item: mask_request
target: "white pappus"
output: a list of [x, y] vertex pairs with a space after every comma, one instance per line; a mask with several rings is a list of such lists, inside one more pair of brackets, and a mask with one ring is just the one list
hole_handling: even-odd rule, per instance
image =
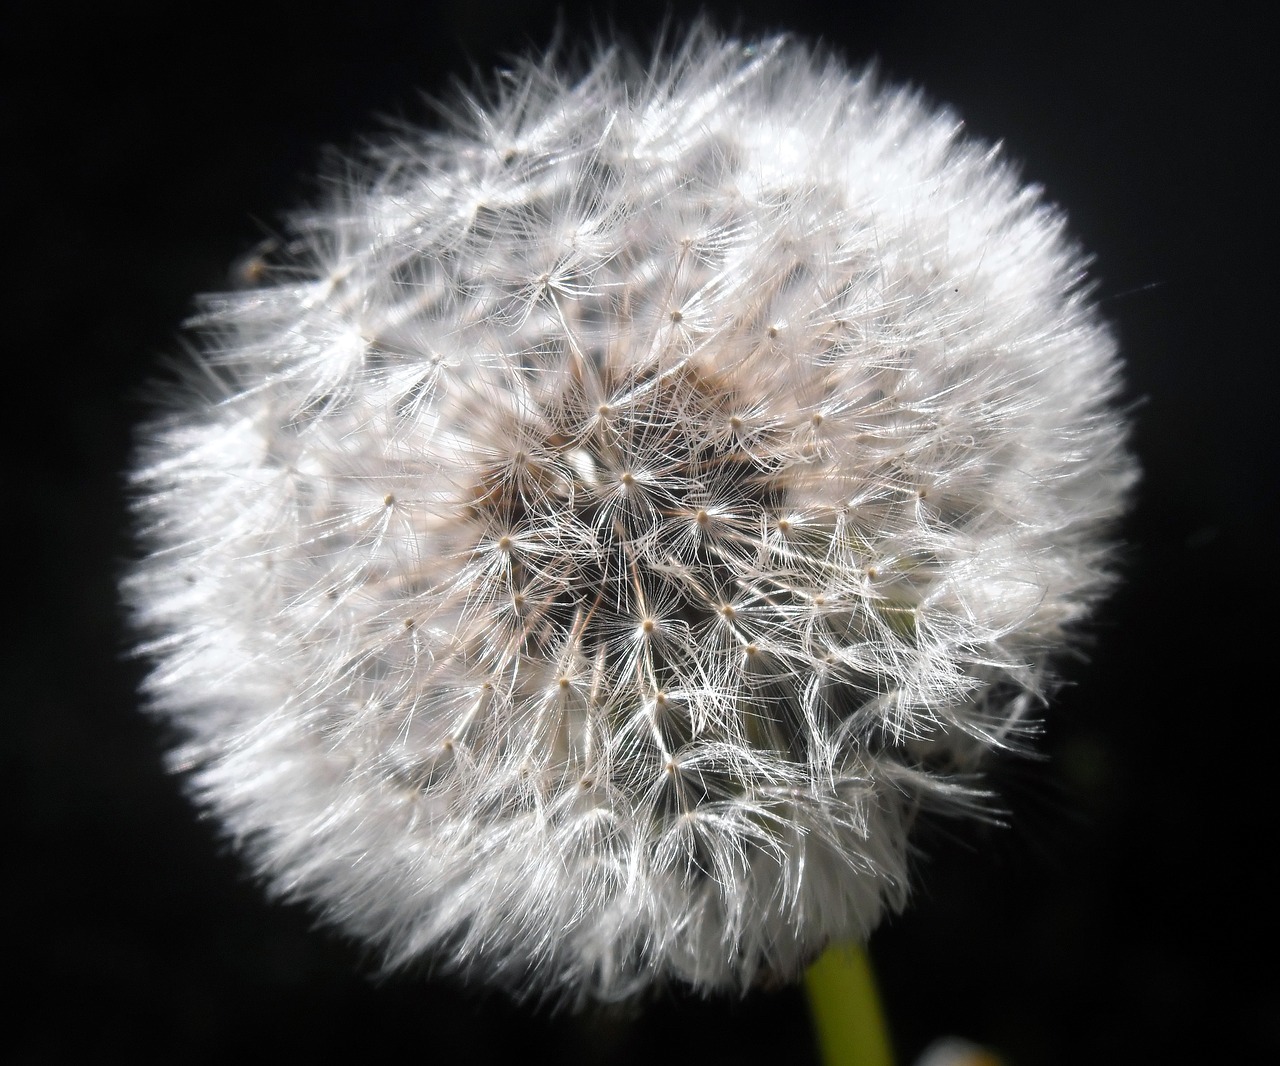
[[126, 596], [152, 661], [148, 705], [183, 738], [172, 759], [275, 893], [311, 902], [329, 922], [378, 947], [390, 967], [421, 959], [465, 977], [564, 1002], [627, 997], [671, 979], [706, 992], [796, 975], [830, 939], [864, 936], [907, 896], [908, 829], [920, 807], [971, 807], [982, 753], [1018, 741], [1055, 683], [1051, 666], [1111, 584], [1114, 527], [1136, 475], [1119, 413], [1116, 343], [1083, 288], [1084, 261], [1056, 211], [991, 147], [962, 138], [957, 119], [785, 38], [744, 45], [700, 27], [648, 66], [619, 49], [570, 80], [548, 59], [517, 66], [443, 131], [402, 130], [363, 157], [324, 205], [291, 218], [288, 240], [248, 290], [205, 299], [202, 350], [167, 410], [146, 427], [133, 478], [144, 555], [126, 578]]

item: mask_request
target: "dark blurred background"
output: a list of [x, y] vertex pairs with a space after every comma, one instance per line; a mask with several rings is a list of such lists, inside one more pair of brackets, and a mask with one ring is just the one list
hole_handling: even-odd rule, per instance
[[[12, 555], [3, 780], [9, 794], [7, 970], [19, 987], [0, 1047], [10, 1063], [77, 1062], [114, 1052], [134, 1061], [267, 1057], [485, 1063], [813, 1063], [814, 1053], [800, 993], [755, 994], [744, 1003], [667, 998], [638, 1018], [546, 1018], [420, 975], [377, 980], [361, 951], [313, 927], [304, 910], [269, 904], [161, 769], [162, 734], [135, 706], [142, 666], [127, 659], [114, 582], [131, 549], [121, 487], [142, 385], [173, 352], [193, 294], [227, 286], [230, 268], [289, 207], [310, 196], [323, 145], [350, 148], [386, 114], [431, 120], [420, 98], [549, 40], [559, 12], [568, 37], [612, 23], [646, 41], [666, 8], [643, 0], [608, 5], [505, 0], [149, 5], [123, 1], [76, 12], [67, 4], [10, 1], [0, 16], [0, 172], [7, 243], [4, 334], [11, 384], [3, 494]], [[915, 905], [879, 931], [870, 945], [902, 1064], [935, 1038], [952, 1033], [991, 1045], [1013, 1064], [1264, 1061], [1280, 1052], [1280, 985], [1270, 928], [1275, 696], [1264, 671], [1273, 669], [1276, 598], [1275, 176], [1263, 148], [1275, 137], [1260, 23], [1192, 3], [1092, 12], [1078, 6], [1011, 15], [968, 4], [779, 2], [708, 5], [720, 24], [747, 34], [789, 28], [954, 106], [975, 136], [998, 140], [1070, 215], [1074, 233], [1094, 254], [1099, 297], [1125, 348], [1144, 482], [1128, 527], [1127, 583], [1099, 618], [1096, 646], [1048, 717], [1042, 749], [1048, 757], [994, 768], [1011, 814], [1007, 829], [946, 824], [922, 836]]]

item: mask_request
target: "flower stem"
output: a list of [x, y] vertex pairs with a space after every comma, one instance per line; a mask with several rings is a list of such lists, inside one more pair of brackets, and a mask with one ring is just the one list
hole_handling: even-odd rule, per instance
[[856, 944], [836, 944], [829, 947], [806, 972], [805, 983], [822, 1063], [826, 1066], [892, 1066], [892, 1053], [871, 967], [865, 948]]

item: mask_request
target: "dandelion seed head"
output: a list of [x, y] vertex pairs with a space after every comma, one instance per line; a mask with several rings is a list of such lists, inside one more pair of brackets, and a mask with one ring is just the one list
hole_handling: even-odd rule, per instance
[[1062, 218], [989, 147], [964, 140], [954, 118], [782, 38], [745, 47], [702, 28], [645, 72], [617, 51], [572, 81], [545, 60], [509, 72], [498, 95], [445, 132], [399, 131], [326, 206], [297, 216], [279, 256], [255, 266], [254, 289], [206, 300], [203, 351], [180, 402], [151, 425], [134, 475], [147, 554], [126, 582], [153, 663], [148, 699], [184, 738], [173, 759], [275, 892], [312, 902], [331, 922], [380, 948], [389, 967], [420, 960], [525, 994], [570, 1001], [631, 996], [670, 980], [713, 991], [797, 974], [830, 939], [865, 936], [907, 897], [907, 838], [918, 809], [969, 807], [982, 753], [1015, 743], [1054, 684], [1053, 663], [1111, 583], [1111, 534], [1135, 475], [1118, 414], [1116, 344], [1087, 297], [1081, 255], [1063, 236]]

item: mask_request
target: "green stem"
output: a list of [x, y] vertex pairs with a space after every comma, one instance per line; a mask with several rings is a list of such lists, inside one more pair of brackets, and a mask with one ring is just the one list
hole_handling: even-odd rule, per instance
[[869, 960], [865, 950], [860, 944], [831, 945], [807, 971], [805, 982], [823, 1066], [892, 1066], [893, 1058]]

